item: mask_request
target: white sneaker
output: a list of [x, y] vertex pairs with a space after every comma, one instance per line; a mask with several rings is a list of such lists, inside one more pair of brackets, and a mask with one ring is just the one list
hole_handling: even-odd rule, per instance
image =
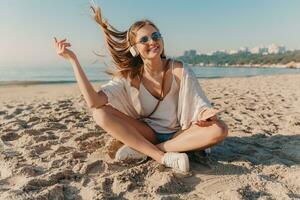
[[170, 167], [176, 170], [178, 170], [182, 172], [188, 172], [189, 170], [189, 160], [187, 154], [185, 153], [184, 153], [169, 152], [165, 153], [162, 159], [162, 162], [165, 166]]
[[147, 157], [146, 155], [135, 150], [126, 145], [123, 145], [122, 147], [118, 149], [115, 156], [115, 160], [118, 161], [130, 160], [141, 159], [146, 159]]

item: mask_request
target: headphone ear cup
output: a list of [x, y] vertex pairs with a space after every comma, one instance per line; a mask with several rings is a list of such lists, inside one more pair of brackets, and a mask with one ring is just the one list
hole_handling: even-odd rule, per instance
[[132, 45], [129, 50], [132, 56], [135, 57], [139, 55], [138, 51], [137, 51]]

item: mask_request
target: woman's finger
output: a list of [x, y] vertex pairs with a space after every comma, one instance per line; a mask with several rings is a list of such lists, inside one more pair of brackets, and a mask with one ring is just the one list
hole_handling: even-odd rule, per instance
[[64, 49], [65, 45], [63, 44], [61, 44], [61, 51], [64, 52]]
[[213, 116], [217, 113], [219, 112], [215, 109], [211, 109], [207, 112], [207, 116], [213, 117], [211, 116]]
[[61, 44], [60, 47], [60, 51], [63, 52], [63, 46], [65, 45]]
[[58, 43], [56, 39], [54, 42], [54, 47], [57, 48], [58, 47]]
[[215, 116], [211, 117], [212, 121], [217, 121], [218, 120], [218, 116], [217, 115], [213, 115]]
[[64, 47], [70, 47], [72, 45], [65, 44]]
[[69, 43], [62, 43], [62, 44], [67, 46], [71, 46], [71, 44]]
[[62, 52], [65, 52], [66, 47], [67, 46], [63, 45]]
[[59, 54], [63, 54], [64, 50], [63, 52], [63, 45], [61, 43], [59, 49]]
[[202, 116], [201, 120], [206, 120], [214, 116], [218, 113], [218, 111], [214, 109], [210, 109], [206, 111], [205, 112], [203, 116]]
[[214, 124], [216, 122], [212, 121], [206, 122], [207, 121], [204, 122], [206, 126], [210, 126]]
[[202, 127], [206, 127], [208, 125], [203, 121], [198, 121], [196, 124]]
[[61, 45], [62, 44], [58, 43], [58, 50], [61, 50]]
[[57, 43], [61, 43], [66, 41], [66, 39], [64, 39], [60, 41]]
[[210, 126], [216, 122], [214, 121], [205, 121], [201, 120], [197, 122], [197, 125], [204, 127], [206, 127]]

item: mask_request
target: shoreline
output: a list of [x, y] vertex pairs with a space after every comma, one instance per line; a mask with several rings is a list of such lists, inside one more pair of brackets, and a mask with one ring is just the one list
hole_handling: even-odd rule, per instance
[[[24, 86], [24, 87], [36, 85], [69, 85], [76, 84], [78, 83], [74, 80], [75, 81], [26, 81], [28, 80], [17, 81], [13, 80], [15, 81], [0, 81], [0, 87], [19, 86]], [[285, 73], [287, 74], [262, 74], [254, 75], [234, 76], [225, 76], [205, 77], [197, 77], [198, 80], [204, 80], [217, 79], [236, 78], [249, 78], [253, 77], [270, 76], [295, 75], [293, 74]], [[109, 81], [109, 79], [107, 80], [95, 80], [89, 81], [93, 84], [105, 83]], [[296, 74], [300, 74], [300, 73], [296, 73]]]

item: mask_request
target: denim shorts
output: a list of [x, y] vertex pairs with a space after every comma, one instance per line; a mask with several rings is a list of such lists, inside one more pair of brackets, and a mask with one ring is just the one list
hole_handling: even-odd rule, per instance
[[166, 141], [171, 139], [176, 132], [170, 133], [161, 133], [155, 132], [155, 134], [156, 138], [159, 143], [162, 143]]

